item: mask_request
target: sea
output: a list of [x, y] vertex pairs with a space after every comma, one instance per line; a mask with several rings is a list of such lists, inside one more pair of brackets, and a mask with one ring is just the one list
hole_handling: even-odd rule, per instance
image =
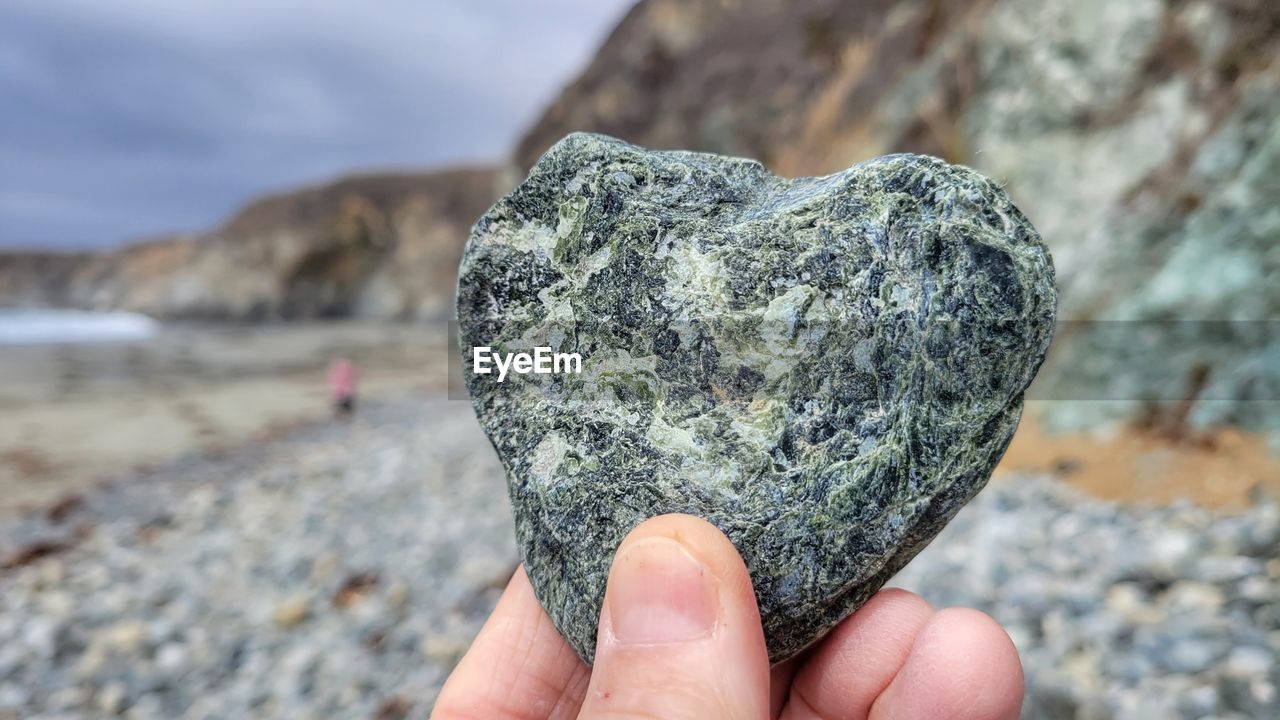
[[155, 320], [143, 314], [127, 312], [102, 312], [48, 309], [0, 309], [0, 346], [121, 342], [144, 340], [157, 335], [161, 325]]

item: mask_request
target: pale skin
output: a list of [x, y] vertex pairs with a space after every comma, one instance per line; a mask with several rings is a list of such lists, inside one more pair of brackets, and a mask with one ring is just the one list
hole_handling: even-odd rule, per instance
[[667, 515], [644, 522], [629, 534], [615, 555], [601, 615], [594, 668], [586, 666], [560, 636], [535, 597], [524, 570], [518, 568], [490, 618], [441, 691], [432, 717], [436, 720], [640, 720], [763, 720], [771, 717], [786, 720], [1013, 720], [1019, 716], [1023, 691], [1022, 669], [1015, 647], [1001, 626], [982, 612], [957, 608], [938, 610], [917, 595], [901, 590], [883, 590], [801, 656], [771, 669], [750, 580], [742, 560], [728, 539], [709, 523], [686, 515]]

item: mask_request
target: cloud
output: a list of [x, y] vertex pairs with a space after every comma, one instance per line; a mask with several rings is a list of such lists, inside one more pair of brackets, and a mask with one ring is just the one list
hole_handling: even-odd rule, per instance
[[208, 227], [257, 194], [358, 169], [377, 167], [422, 167], [501, 159], [539, 110], [584, 63], [632, 0], [385, 0], [381, 2], [202, 0], [174, 3], [157, 0], [22, 0], [0, 4], [0, 139], [0, 246], [63, 248], [110, 245], [141, 235]]

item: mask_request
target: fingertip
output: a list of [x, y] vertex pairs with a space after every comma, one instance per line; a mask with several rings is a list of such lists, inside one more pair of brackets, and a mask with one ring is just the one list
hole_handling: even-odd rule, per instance
[[[1019, 717], [1024, 691], [1024, 674], [1018, 650], [1006, 630], [995, 619], [983, 612], [967, 608], [952, 608], [941, 612], [934, 618], [940, 625], [939, 633], [952, 643], [970, 650], [974, 672], [967, 687], [956, 688], [970, 697], [977, 697], [973, 718], [1011, 719]], [[951, 653], [959, 656], [958, 650]]]
[[731, 542], [712, 524], [689, 515], [665, 515], [645, 521], [631, 531], [620, 545], [612, 563], [602, 610], [594, 668], [581, 716], [732, 717], [762, 715], [768, 708], [769, 666], [759, 616], [746, 567]]
[[846, 662], [851, 655], [856, 655], [869, 665], [888, 671], [875, 693], [882, 691], [908, 656], [919, 632], [937, 612], [927, 600], [912, 592], [897, 588], [889, 588], [878, 592], [851, 616], [836, 627], [822, 642], [816, 654], [820, 658], [832, 660], [843, 658]]
[[650, 518], [634, 528], [619, 547], [618, 557], [630, 546], [655, 538], [669, 539], [679, 544], [702, 564], [716, 580], [724, 602], [734, 611], [732, 615], [756, 627], [760, 626], [758, 609], [749, 572], [737, 549], [724, 533], [711, 523], [701, 518], [687, 514], [673, 513]]
[[789, 703], [781, 717], [787, 718], [812, 716], [866, 718], [872, 706], [897, 675], [910, 655], [917, 636], [935, 614], [934, 608], [920, 596], [902, 589], [886, 589], [877, 593], [851, 616], [840, 624], [810, 652], [791, 685]]
[[651, 538], [668, 538], [683, 546], [694, 555], [723, 582], [727, 581], [738, 586], [745, 581], [749, 586], [749, 579], [746, 567], [736, 548], [723, 532], [710, 522], [692, 515], [673, 513], [650, 518], [634, 528], [627, 536], [620, 547], [620, 551], [627, 546]]
[[1014, 720], [1019, 716], [1023, 694], [1023, 671], [1016, 648], [1002, 626], [983, 612], [964, 608], [949, 608], [936, 613], [921, 630], [902, 669], [873, 705], [871, 717], [914, 718], [946, 717], [967, 720]]
[[[916, 593], [900, 588], [886, 588], [879, 591], [850, 617], [857, 624], [874, 622], [878, 624], [908, 622], [915, 624], [915, 620], [923, 618], [927, 620], [937, 613], [932, 604]], [[837, 632], [852, 623], [847, 621], [837, 628]]]

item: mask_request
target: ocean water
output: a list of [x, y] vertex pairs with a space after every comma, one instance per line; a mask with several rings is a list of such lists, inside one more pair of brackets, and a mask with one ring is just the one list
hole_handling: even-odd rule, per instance
[[42, 309], [0, 309], [0, 346], [134, 341], [150, 338], [159, 331], [160, 324], [146, 315], [126, 312], [100, 312]]

